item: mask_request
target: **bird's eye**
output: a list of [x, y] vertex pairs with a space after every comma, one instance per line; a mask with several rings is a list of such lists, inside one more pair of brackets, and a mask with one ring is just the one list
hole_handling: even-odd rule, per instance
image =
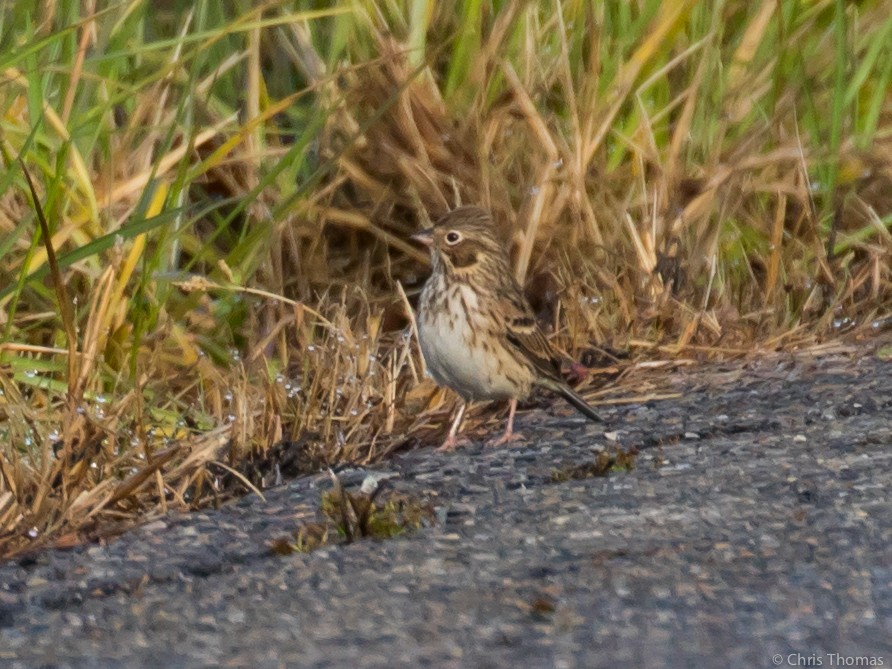
[[461, 234], [456, 231], [449, 231], [445, 237], [445, 241], [450, 245], [454, 245], [458, 243], [461, 239]]

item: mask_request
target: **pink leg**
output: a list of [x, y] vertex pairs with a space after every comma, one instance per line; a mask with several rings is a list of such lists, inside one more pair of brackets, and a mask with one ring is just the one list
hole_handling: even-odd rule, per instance
[[463, 418], [467, 406], [467, 402], [463, 402], [453, 422], [446, 439], [443, 443], [437, 450], [440, 451], [449, 451], [454, 449], [458, 443], [457, 434]]
[[510, 401], [509, 415], [505, 432], [500, 438], [490, 443], [490, 445], [497, 446], [523, 439], [522, 435], [514, 433], [513, 426], [517, 405], [517, 399], [515, 398]]

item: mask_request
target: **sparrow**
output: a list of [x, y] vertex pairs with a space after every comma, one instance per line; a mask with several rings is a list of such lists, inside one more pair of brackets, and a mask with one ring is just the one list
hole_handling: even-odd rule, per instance
[[518, 400], [527, 398], [535, 387], [542, 386], [559, 394], [592, 421], [602, 421], [596, 411], [565, 382], [561, 375], [561, 360], [544, 335], [520, 286], [514, 277], [506, 249], [496, 233], [493, 220], [487, 211], [477, 206], [464, 206], [450, 212], [429, 228], [411, 236], [414, 240], [429, 247], [433, 270], [421, 293], [416, 321], [420, 347], [430, 374], [438, 385], [450, 388], [464, 400], [440, 450], [450, 450], [455, 447], [460, 426], [468, 403], [481, 400], [511, 400], [506, 432], [494, 444], [504, 444], [516, 438], [513, 425]]

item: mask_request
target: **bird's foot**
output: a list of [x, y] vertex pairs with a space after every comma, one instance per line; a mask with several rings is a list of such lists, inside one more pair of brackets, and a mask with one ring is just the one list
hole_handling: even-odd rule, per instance
[[434, 452], [451, 452], [467, 446], [471, 445], [471, 442], [468, 438], [464, 437], [449, 436]]
[[526, 438], [522, 434], [511, 431], [513, 432], [505, 432], [503, 435], [495, 439], [490, 440], [486, 443], [488, 447], [497, 447], [518, 442], [526, 441]]

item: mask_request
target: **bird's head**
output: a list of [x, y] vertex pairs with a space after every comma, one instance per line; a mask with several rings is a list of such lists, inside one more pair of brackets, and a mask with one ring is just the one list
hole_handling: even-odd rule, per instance
[[475, 206], [465, 206], [452, 211], [435, 223], [433, 227], [415, 234], [411, 238], [430, 248], [434, 269], [441, 267], [447, 271], [463, 273], [483, 263], [499, 262], [507, 266], [508, 262], [503, 245], [497, 236], [493, 219], [485, 210]]

